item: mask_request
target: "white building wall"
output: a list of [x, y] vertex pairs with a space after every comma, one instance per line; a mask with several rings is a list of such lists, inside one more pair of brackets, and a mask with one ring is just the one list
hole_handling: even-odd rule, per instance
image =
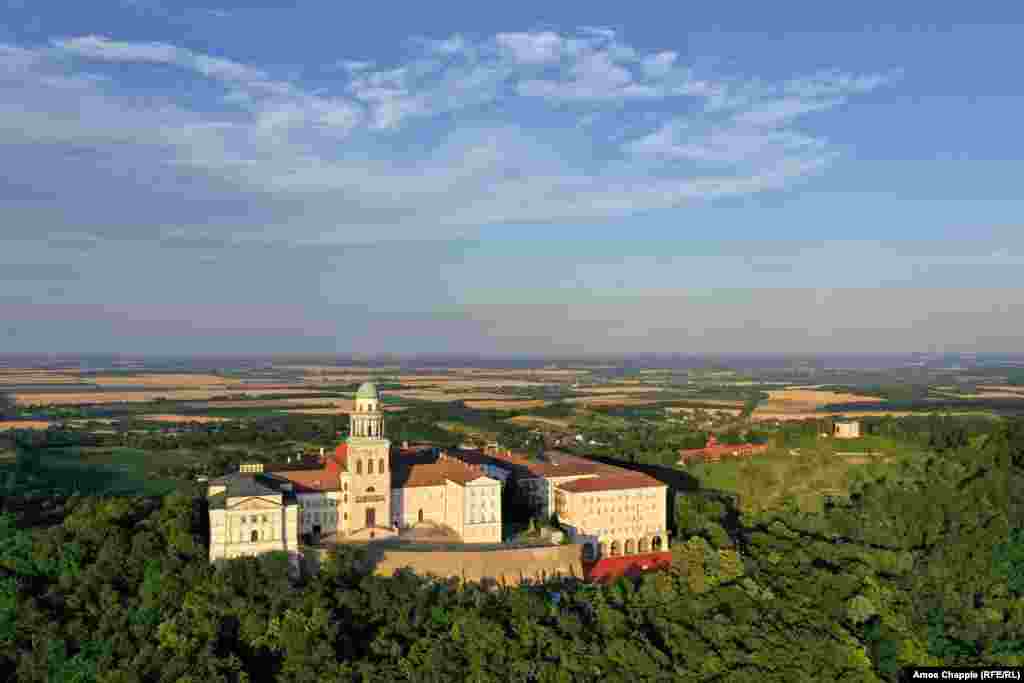
[[466, 484], [464, 492], [463, 512], [464, 526], [462, 536], [466, 543], [497, 543], [502, 541], [501, 527], [501, 499], [502, 489], [501, 482], [490, 479], [482, 479]]

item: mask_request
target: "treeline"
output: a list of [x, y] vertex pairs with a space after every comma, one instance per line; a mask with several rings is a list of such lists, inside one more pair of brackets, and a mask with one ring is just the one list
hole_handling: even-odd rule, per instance
[[488, 592], [403, 574], [391, 578], [373, 577], [350, 551], [333, 556], [321, 573], [301, 583], [289, 582], [285, 558], [275, 555], [231, 561], [216, 569], [207, 562], [203, 499], [178, 494], [162, 499], [73, 499], [65, 502], [61, 524], [26, 530], [11, 516], [0, 518], [0, 681], [151, 681], [613, 681], [895, 681], [898, 668], [908, 664], [1024, 664], [1024, 534], [1020, 531], [1024, 504], [1024, 425], [1014, 422], [991, 435], [982, 448], [963, 448], [906, 462], [885, 480], [856, 491], [851, 502], [815, 516], [788, 509], [739, 518], [728, 498], [687, 505], [682, 530], [691, 537], [675, 545], [672, 569], [603, 587], [574, 584]]

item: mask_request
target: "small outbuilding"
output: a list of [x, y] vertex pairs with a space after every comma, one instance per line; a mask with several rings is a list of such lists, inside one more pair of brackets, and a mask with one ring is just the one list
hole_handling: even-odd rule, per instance
[[832, 434], [834, 438], [843, 439], [848, 439], [859, 438], [861, 434], [859, 421], [853, 420], [836, 420], [833, 425], [833, 429]]

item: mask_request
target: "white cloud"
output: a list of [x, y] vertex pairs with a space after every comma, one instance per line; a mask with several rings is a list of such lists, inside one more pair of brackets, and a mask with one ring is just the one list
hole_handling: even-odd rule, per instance
[[53, 41], [53, 45], [61, 51], [69, 55], [98, 60], [118, 62], [137, 62], [161, 64], [173, 64], [183, 68], [190, 69], [208, 77], [231, 82], [256, 82], [268, 80], [266, 74], [262, 71], [234, 61], [196, 53], [190, 50], [163, 43], [137, 43], [116, 41], [104, 36], [90, 35], [80, 37]]
[[[105, 166], [115, 177], [191, 172], [214, 193], [235, 192], [256, 212], [267, 209], [266, 230], [294, 239], [343, 238], [371, 223], [397, 233], [504, 222], [569, 220], [623, 215], [700, 200], [777, 188], [825, 168], [835, 156], [826, 140], [806, 135], [797, 128], [800, 117], [831, 108], [891, 81], [891, 77], [824, 72], [775, 83], [711, 73], [697, 74], [672, 51], [645, 51], [623, 43], [611, 29], [587, 29], [571, 36], [549, 32], [501, 33], [481, 41], [462, 36], [413, 42], [409, 59], [384, 66], [352, 59], [340, 60], [337, 83], [307, 87], [301, 82], [272, 77], [264, 68], [164, 43], [120, 41], [93, 35], [54, 40], [48, 49], [0, 45], [0, 114], [0, 143], [87, 144], [108, 150]], [[118, 70], [124, 65], [174, 65], [222, 87], [221, 100], [198, 103], [174, 89], [152, 99], [138, 99]], [[271, 207], [298, 201], [303, 208], [283, 220]], [[684, 166], [681, 159], [714, 165], [704, 172]]]
[[562, 38], [554, 33], [547, 31], [536, 33], [500, 33], [496, 35], [495, 40], [499, 47], [507, 51], [516, 62], [533, 65], [550, 63], [560, 60], [563, 44]]

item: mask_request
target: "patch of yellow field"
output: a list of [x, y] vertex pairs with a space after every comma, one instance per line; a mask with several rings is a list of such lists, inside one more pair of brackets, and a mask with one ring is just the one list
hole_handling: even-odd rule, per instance
[[276, 389], [256, 390], [251, 388], [246, 390], [234, 389], [176, 389], [141, 391], [107, 391], [101, 390], [77, 392], [48, 392], [14, 393], [17, 405], [49, 405], [53, 406], [87, 404], [130, 403], [148, 402], [161, 398], [177, 401], [202, 401], [221, 396], [237, 397], [242, 396], [279, 395], [299, 395], [311, 393], [311, 389]]
[[500, 377], [481, 377], [475, 378], [421, 375], [403, 376], [398, 377], [398, 382], [404, 386], [419, 388], [425, 386], [432, 386], [447, 389], [478, 390], [492, 389], [498, 387], [536, 387], [547, 386], [551, 383], [531, 380]]
[[350, 412], [354, 403], [354, 399], [340, 398], [300, 398], [234, 400], [197, 402], [188, 406], [192, 408], [206, 408], [210, 409], [223, 408], [282, 408], [286, 409], [308, 407], [321, 408], [330, 407], [337, 408], [344, 412]]
[[440, 390], [422, 389], [383, 391], [384, 395], [417, 400], [443, 402], [450, 402], [464, 400], [513, 400], [506, 394], [479, 392], [445, 392]]
[[11, 421], [0, 421], [0, 431], [4, 431], [18, 429], [37, 429], [44, 430], [48, 428], [52, 423], [48, 421], [36, 420], [13, 420]]
[[958, 397], [963, 398], [1001, 398], [1024, 399], [1024, 389], [1017, 389], [1009, 387], [992, 388], [986, 387], [979, 387], [980, 390], [975, 393], [969, 394], [954, 394]]
[[702, 410], [705, 414], [714, 415], [725, 415], [737, 416], [743, 411], [739, 408], [721, 407], [712, 407], [708, 408], [692, 407], [675, 407], [668, 409], [674, 414], [694, 414], [698, 410]]
[[526, 409], [542, 407], [548, 405], [548, 401], [527, 399], [525, 400], [512, 400], [489, 399], [485, 400], [469, 400], [465, 401], [465, 405], [470, 408], [480, 410], [507, 410]]
[[597, 387], [584, 387], [577, 390], [581, 393], [590, 394], [611, 394], [634, 393], [647, 393], [664, 391], [663, 388], [649, 385], [637, 384], [632, 384], [628, 385], [617, 385]]
[[147, 421], [174, 423], [186, 423], [190, 422], [201, 423], [207, 423], [228, 422], [229, 418], [210, 416], [187, 415], [169, 414], [147, 414], [139, 416], [140, 419]]
[[[716, 399], [705, 399], [696, 398], [692, 399], [679, 399], [674, 401], [680, 405], [667, 407], [668, 412], [674, 412], [691, 411], [706, 406], [712, 406], [726, 408], [733, 408], [742, 409], [744, 401]], [[696, 404], [694, 405], [686, 405], [688, 404]]]
[[536, 416], [527, 416], [518, 416], [504, 420], [511, 423], [527, 425], [535, 424], [551, 426], [569, 430], [572, 425], [571, 419], [566, 418], [562, 419]]
[[[757, 411], [752, 417], [752, 421], [765, 421], [772, 420], [785, 421], [837, 417], [841, 416], [848, 418], [883, 416], [902, 417], [927, 414], [923, 411], [904, 411], [862, 410], [856, 411], [806, 412], [801, 413], [789, 412], [778, 413]], [[984, 411], [967, 411], [947, 412], [943, 411], [943, 415], [979, 415], [988, 414]]]
[[223, 387], [236, 386], [242, 384], [242, 380], [235, 378], [227, 378], [211, 374], [173, 373], [155, 373], [153, 374], [121, 375], [99, 375], [87, 377], [84, 380], [100, 386], [174, 387]]
[[24, 384], [74, 384], [82, 381], [77, 374], [64, 372], [32, 371], [26, 371], [18, 369], [0, 369], [0, 386]]
[[831, 404], [853, 402], [868, 402], [881, 403], [883, 398], [815, 389], [797, 388], [788, 389], [768, 391], [769, 399], [760, 403], [755, 411], [754, 416], [759, 417], [764, 414], [810, 413], [816, 411], [819, 407]]

